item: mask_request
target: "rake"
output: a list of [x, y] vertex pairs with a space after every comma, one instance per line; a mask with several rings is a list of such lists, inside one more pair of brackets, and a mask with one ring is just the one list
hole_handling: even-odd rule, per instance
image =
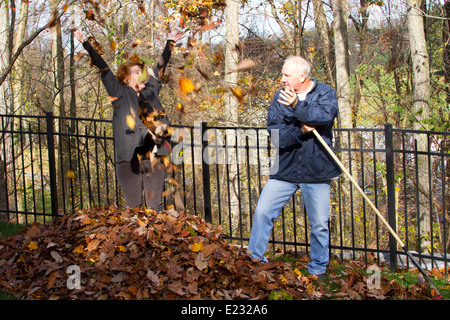
[[379, 211], [373, 203], [361, 188], [357, 182], [350, 173], [344, 166], [340, 160], [337, 157], [331, 148], [327, 144], [315, 128], [312, 132], [313, 132], [316, 137], [334, 160], [339, 166], [350, 180], [354, 186], [374, 211], [378, 217], [383, 223], [413, 263], [418, 269], [425, 277], [430, 283], [432, 288], [436, 291], [436, 295], [440, 296], [439, 292], [431, 278], [416, 260], [412, 254], [407, 247], [399, 237]]

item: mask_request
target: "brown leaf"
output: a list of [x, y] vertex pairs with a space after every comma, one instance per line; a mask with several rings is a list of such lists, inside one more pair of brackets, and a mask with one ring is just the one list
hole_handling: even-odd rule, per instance
[[33, 238], [40, 234], [41, 230], [40, 229], [40, 225], [37, 223], [35, 223], [31, 225], [26, 232], [26, 236], [27, 236], [32, 239]]
[[92, 9], [88, 9], [86, 13], [86, 19], [91, 21], [95, 21], [95, 15]]
[[90, 253], [94, 250], [96, 250], [99, 244], [100, 244], [102, 240], [100, 239], [95, 239], [91, 241], [88, 244], [86, 248], [89, 253]]
[[249, 69], [254, 68], [257, 64], [257, 63], [250, 59], [244, 59], [244, 60], [237, 64], [235, 68], [234, 67], [233, 72], [238, 72]]
[[196, 281], [192, 281], [194, 282], [189, 283], [187, 287], [188, 292], [194, 295], [198, 294], [198, 282]]
[[124, 272], [120, 272], [116, 274], [111, 280], [111, 282], [116, 283], [122, 282], [124, 279], [126, 275], [126, 273]]
[[61, 263], [63, 260], [62, 256], [56, 251], [51, 251], [51, 253], [50, 253], [52, 257], [57, 261], [55, 262]]
[[51, 273], [47, 283], [47, 290], [50, 289], [56, 284], [57, 280], [56, 278], [58, 274], [58, 271], [55, 271]]
[[220, 26], [220, 20], [219, 22], [215, 23], [217, 22], [212, 22], [208, 24], [205, 24], [200, 27], [200, 31], [206, 31], [214, 29]]
[[203, 257], [203, 256], [202, 252], [198, 252], [195, 259], [195, 266], [201, 271], [207, 268], [208, 266], [208, 259], [205, 260]]
[[155, 274], [152, 270], [148, 270], [147, 273], [147, 279], [151, 281], [154, 285], [158, 287], [159, 285], [160, 287], [160, 281], [157, 275], [158, 274]]
[[347, 289], [346, 291], [353, 300], [361, 300], [361, 296], [355, 291], [351, 289]]
[[205, 244], [203, 251], [202, 251], [204, 258], [206, 258], [210, 256], [212, 252], [213, 252], [218, 248], [216, 244], [207, 244], [206, 246]]
[[123, 291], [118, 292], [120, 293], [113, 295], [116, 297], [120, 297], [126, 300], [131, 300], [132, 296], [131, 298], [131, 295]]
[[183, 291], [182, 285], [178, 282], [173, 282], [168, 285], [168, 289], [173, 292], [181, 296], [184, 296], [185, 294], [184, 289]]
[[174, 199], [175, 207], [177, 211], [185, 211], [185, 209], [184, 204], [179, 191], [176, 191], [174, 195]]
[[138, 46], [142, 43], [142, 40], [141, 39], [137, 39], [133, 42], [132, 47], [133, 48], [134, 48]]
[[172, 280], [178, 279], [182, 276], [183, 268], [176, 264], [177, 263], [170, 262], [167, 274]]

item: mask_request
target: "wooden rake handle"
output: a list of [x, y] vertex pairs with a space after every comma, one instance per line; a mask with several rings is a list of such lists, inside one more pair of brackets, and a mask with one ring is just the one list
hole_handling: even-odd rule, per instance
[[389, 231], [394, 237], [398, 243], [402, 248], [406, 248], [404, 244], [397, 234], [392, 228], [379, 211], [373, 203], [365, 193], [360, 187], [358, 183], [338, 158], [333, 151], [327, 144], [315, 128], [312, 132], [313, 132], [316, 137], [321, 143], [323, 147], [327, 150], [330, 155], [348, 177], [354, 186], [372, 208], [379, 218], [388, 229]]

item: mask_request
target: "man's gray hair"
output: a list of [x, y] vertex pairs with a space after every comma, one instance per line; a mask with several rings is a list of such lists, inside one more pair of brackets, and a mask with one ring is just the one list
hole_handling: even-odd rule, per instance
[[296, 70], [297, 70], [299, 75], [301, 74], [305, 74], [309, 80], [311, 73], [311, 65], [307, 60], [302, 57], [298, 56], [290, 56], [285, 60], [285, 64], [289, 63], [294, 65]]

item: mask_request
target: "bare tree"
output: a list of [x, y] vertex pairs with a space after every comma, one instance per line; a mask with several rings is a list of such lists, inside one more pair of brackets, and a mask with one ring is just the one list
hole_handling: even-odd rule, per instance
[[[238, 62], [239, 55], [237, 49], [239, 42], [239, 1], [235, 0], [227, 0], [225, 13], [226, 25], [225, 63], [225, 81], [229, 86], [233, 87], [237, 86], [238, 74], [234, 71]], [[229, 167], [230, 199], [230, 211], [232, 219], [231, 224], [232, 229], [237, 231], [239, 219], [239, 202], [238, 173], [237, 166], [235, 162], [237, 152], [237, 148], [231, 153], [227, 156], [228, 160], [232, 160]], [[224, 99], [224, 115], [227, 125], [238, 125], [238, 113], [239, 101], [231, 92], [226, 92]], [[231, 146], [236, 144], [235, 130], [227, 130], [227, 139], [226, 144]]]
[[323, 5], [322, 0], [313, 0], [314, 14], [314, 18], [315, 24], [317, 29], [324, 53], [325, 60], [327, 68], [327, 72], [330, 82], [334, 87], [336, 83], [334, 75], [334, 69], [335, 71], [334, 62], [333, 47], [331, 39], [330, 34], [329, 26], [326, 18]]
[[[420, 10], [422, 2], [421, 0], [407, 0], [407, 22], [409, 34], [412, 67], [413, 79], [413, 105], [412, 112], [416, 119], [413, 123], [413, 129], [417, 130], [426, 129], [424, 120], [429, 118], [430, 86], [430, 72], [428, 55], [424, 28], [423, 11]], [[428, 182], [429, 173], [428, 166], [428, 160], [426, 155], [417, 155], [418, 165], [418, 179], [416, 187], [420, 190], [419, 203], [419, 220], [421, 243], [421, 251], [428, 250], [431, 243], [426, 237], [431, 230], [431, 219], [429, 205], [429, 198], [430, 192]], [[416, 134], [415, 138], [417, 142], [418, 151], [427, 151], [427, 136], [423, 134]]]
[[350, 75], [349, 64], [348, 26], [349, 6], [349, 0], [338, 0], [332, 2], [333, 8], [335, 43], [335, 53], [336, 73], [337, 85], [336, 90], [339, 106], [340, 113], [339, 120], [339, 124], [341, 128], [353, 128], [351, 101]]

